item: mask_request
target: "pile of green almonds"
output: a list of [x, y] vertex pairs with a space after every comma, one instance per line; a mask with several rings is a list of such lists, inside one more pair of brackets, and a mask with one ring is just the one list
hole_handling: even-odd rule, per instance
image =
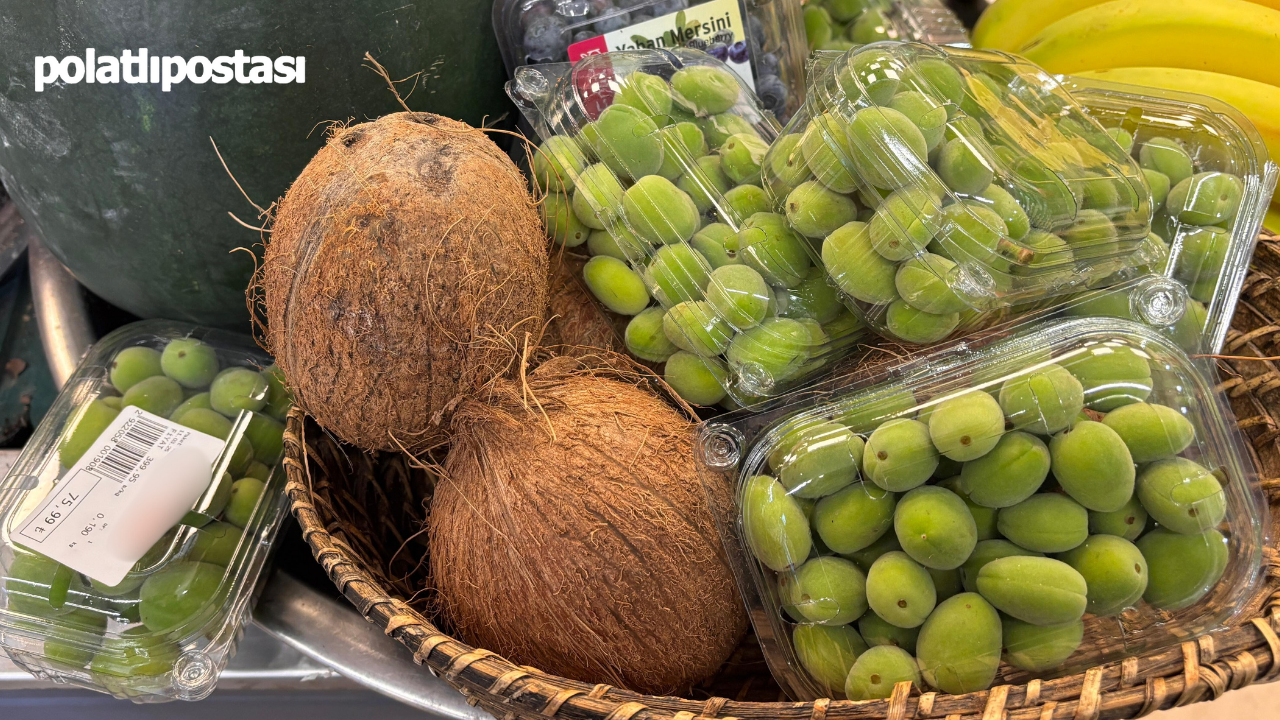
[[757, 378], [760, 391], [805, 373], [822, 362], [821, 356], [830, 343], [852, 337], [860, 328], [803, 246], [804, 242], [771, 207], [761, 186], [760, 165], [768, 146], [748, 119], [741, 84], [731, 72], [718, 65], [687, 65], [668, 78], [637, 71], [619, 77], [612, 103], [577, 133], [548, 137], [533, 158], [533, 176], [544, 195], [543, 220], [553, 241], [569, 249], [585, 245], [591, 256], [582, 271], [586, 286], [608, 310], [631, 318], [625, 332], [625, 345], [636, 358], [664, 365], [665, 380], [688, 402], [709, 406], [722, 401], [734, 375]]
[[740, 489], [741, 531], [745, 543], [771, 579], [778, 605], [793, 622], [794, 655], [822, 693], [854, 699], [887, 698], [897, 681], [957, 694], [988, 688], [1002, 658], [1018, 669], [1044, 671], [1062, 666], [1083, 641], [1083, 615], [1111, 616], [1141, 604], [1167, 612], [1194, 605], [1216, 585], [1227, 566], [1228, 550], [1221, 526], [1228, 508], [1221, 480], [1199, 452], [1196, 428], [1179, 409], [1149, 401], [1157, 384], [1148, 354], [1122, 342], [1108, 340], [1050, 358], [1029, 359], [1016, 370], [1000, 368], [981, 389], [950, 390], [921, 404], [907, 391], [840, 406], [853, 408], [841, 415], [793, 420], [768, 454], [769, 473], [750, 476]]
[[[821, 103], [811, 99], [808, 116], [798, 115], [768, 153], [763, 168], [767, 186], [783, 203], [788, 221], [817, 248], [832, 280], [870, 325], [884, 336], [915, 343], [933, 343], [950, 336], [975, 310], [1002, 296], [1035, 298], [1054, 287], [1104, 277], [1140, 246], [1140, 239], [1128, 239], [1146, 220], [1139, 217], [1145, 207], [1135, 187], [1139, 170], [1109, 136], [1052, 93], [1034, 94], [1037, 79], [996, 63], [977, 63], [967, 68], [942, 57], [914, 56], [900, 48], [871, 47], [849, 54], [828, 69], [829, 81], [814, 83], [835, 98]], [[1044, 114], [1034, 122], [1013, 109]], [[1134, 177], [1117, 174], [1117, 165]]]

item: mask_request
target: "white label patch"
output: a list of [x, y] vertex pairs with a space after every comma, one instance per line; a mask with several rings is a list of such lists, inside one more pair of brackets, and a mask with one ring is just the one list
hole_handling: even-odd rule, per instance
[[209, 486], [213, 467], [225, 441], [190, 429], [132, 406], [125, 408], [55, 486], [45, 500], [17, 529], [17, 542], [109, 586], [118, 584], [145, 552], [182, 518]]

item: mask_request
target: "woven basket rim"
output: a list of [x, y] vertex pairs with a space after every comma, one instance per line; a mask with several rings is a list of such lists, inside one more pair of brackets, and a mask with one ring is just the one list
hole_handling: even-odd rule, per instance
[[[1093, 720], [1099, 717], [1141, 717], [1154, 711], [1214, 698], [1229, 690], [1280, 679], [1280, 554], [1274, 545], [1280, 538], [1270, 536], [1263, 560], [1265, 600], [1253, 617], [1177, 645], [1129, 657], [1062, 678], [1003, 685], [963, 695], [930, 692], [912, 695], [911, 683], [900, 683], [888, 700], [855, 701], [822, 699], [810, 702], [750, 702], [714, 697], [704, 701], [673, 697], [648, 696], [603, 684], [591, 684], [547, 674], [535, 668], [515, 664], [487, 650], [475, 648], [441, 631], [427, 618], [385, 590], [365, 571], [350, 549], [330, 532], [315, 505], [307, 471], [306, 416], [296, 407], [287, 416], [284, 440], [288, 495], [305, 540], [331, 580], [364, 617], [409, 649], [416, 664], [427, 666], [468, 698], [499, 718], [542, 717], [579, 720], [784, 718], [790, 720], [904, 720], [908, 718], [1056, 719]], [[1234, 355], [1250, 350], [1256, 358], [1268, 357], [1253, 343], [1264, 334], [1280, 332], [1280, 242], [1264, 234], [1263, 241], [1274, 262], [1274, 276], [1252, 273], [1241, 294], [1241, 304], [1268, 293], [1276, 295], [1277, 321], [1246, 332], [1234, 331], [1224, 352]], [[1280, 389], [1280, 368], [1267, 362], [1269, 373], [1246, 380], [1237, 375], [1219, 384], [1218, 390], [1236, 396]], [[1269, 423], [1262, 440], [1280, 447], [1280, 431], [1267, 411]], [[1279, 501], [1280, 482], [1264, 480], [1270, 504]]]

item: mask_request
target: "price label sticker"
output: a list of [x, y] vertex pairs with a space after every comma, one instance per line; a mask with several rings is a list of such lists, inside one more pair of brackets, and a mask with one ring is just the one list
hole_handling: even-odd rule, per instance
[[107, 585], [117, 585], [146, 551], [183, 517], [209, 486], [214, 463], [223, 449], [224, 441], [180, 425], [131, 405], [123, 410], [53, 488], [44, 501], [18, 526], [15, 541]]

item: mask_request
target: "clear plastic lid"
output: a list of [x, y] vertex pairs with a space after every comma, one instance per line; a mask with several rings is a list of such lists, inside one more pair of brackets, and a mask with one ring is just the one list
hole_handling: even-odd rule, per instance
[[866, 44], [883, 40], [911, 40], [938, 45], [970, 46], [969, 36], [959, 18], [940, 0], [828, 0], [824, 2], [809, 2], [804, 7], [805, 28], [810, 50], [846, 52], [855, 45]]
[[799, 3], [786, 0], [620, 0], [494, 0], [493, 25], [508, 72], [513, 78], [518, 66], [562, 62], [574, 62], [589, 55], [639, 48], [671, 49], [686, 47], [705, 51], [725, 62], [759, 97], [763, 107], [784, 121], [802, 103], [805, 86], [803, 22]]
[[[883, 41], [833, 57], [828, 53], [815, 60], [809, 99], [772, 146], [762, 165], [766, 190], [821, 261], [846, 302], [873, 330], [894, 339], [927, 345], [952, 335], [971, 314], [1061, 295], [1142, 262], [1139, 252], [1149, 231], [1150, 200], [1139, 166], [1047, 73], [1002, 53]], [[852, 222], [828, 209], [854, 202], [858, 218]]]
[[850, 386], [832, 382], [763, 413], [737, 412], [700, 425], [697, 458], [710, 498], [733, 497], [733, 506], [720, 509], [721, 529], [774, 675], [796, 698], [887, 698], [897, 680], [952, 694], [980, 691], [996, 683], [1057, 676], [1186, 640], [1219, 625], [1240, 609], [1259, 576], [1266, 507], [1233, 415], [1215, 391], [1209, 364], [1192, 360], [1169, 340], [1141, 323], [1090, 317], [1046, 323], [928, 355]]
[[564, 247], [586, 246], [593, 256], [583, 268], [584, 284], [609, 311], [631, 317], [623, 338], [629, 351], [641, 360], [664, 364], [667, 380], [692, 404], [712, 405], [726, 397], [743, 406], [781, 392], [829, 364], [861, 336], [861, 324], [843, 306], [820, 269], [813, 266], [807, 240], [792, 230], [783, 215], [772, 212], [761, 183], [760, 164], [778, 128], [750, 91], [723, 63], [700, 51], [681, 49], [673, 51], [638, 50], [589, 56], [575, 63], [521, 67], [507, 90], [543, 140], [532, 162], [534, 179], [545, 194], [542, 207], [549, 234]]
[[1199, 351], [1213, 353], [1222, 349], [1268, 204], [1276, 186], [1277, 169], [1254, 125], [1236, 109], [1220, 101], [1200, 95], [1066, 76], [1061, 82], [1091, 115], [1139, 162], [1152, 195], [1153, 214], [1150, 261], [1132, 272], [1155, 271], [1184, 283], [1190, 296], [1186, 314], [1196, 317], [1204, 336]]
[[[64, 388], [0, 486], [0, 643], [13, 661], [36, 677], [81, 686], [140, 702], [202, 699], [212, 692], [247, 620], [255, 586], [287, 509], [283, 473], [276, 468], [282, 451], [283, 419], [292, 401], [271, 361], [248, 337], [166, 321], [145, 321], [121, 328], [96, 343]], [[120, 581], [109, 586], [30, 548], [43, 546], [24, 528], [33, 512], [40, 511], [48, 527], [91, 519], [79, 533], [90, 545], [110, 528], [113, 518], [152, 516], [154, 495], [134, 497], [131, 517], [115, 506], [105, 511], [100, 492], [142, 481], [143, 472], [173, 436], [117, 435], [104, 452], [96, 449], [117, 416], [138, 410], [173, 421], [182, 431], [193, 430], [219, 451], [211, 469], [193, 468], [194, 478], [206, 487], [184, 517], [147, 550]], [[97, 454], [97, 465], [69, 472]], [[45, 500], [57, 492], [63, 496], [46, 507]]]

